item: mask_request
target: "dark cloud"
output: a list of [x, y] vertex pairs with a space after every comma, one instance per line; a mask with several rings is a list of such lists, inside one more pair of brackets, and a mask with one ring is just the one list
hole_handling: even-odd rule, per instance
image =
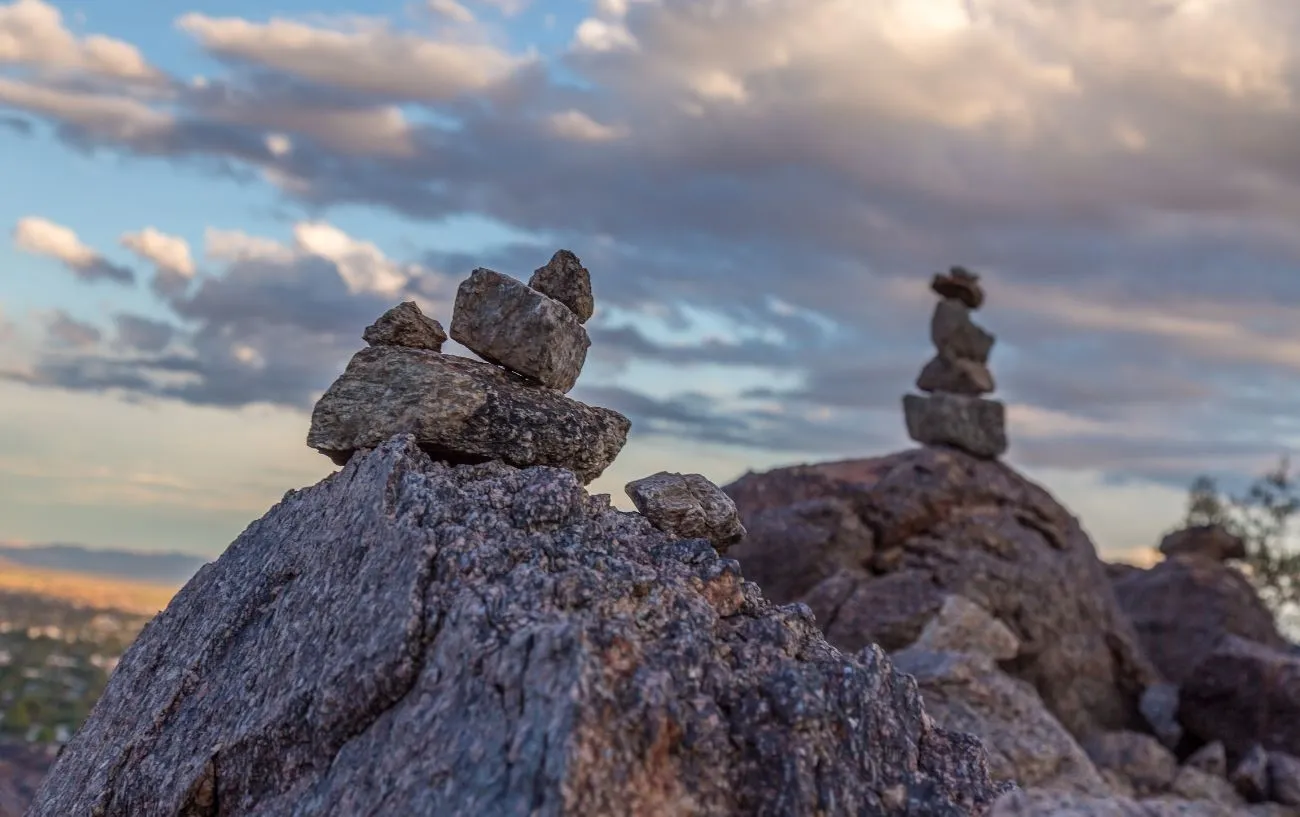
[[146, 353], [157, 353], [163, 351], [177, 334], [176, 327], [168, 323], [136, 315], [120, 314], [114, 317], [117, 344], [129, 350]]
[[7, 115], [0, 115], [0, 129], [6, 129], [23, 136], [29, 136], [34, 132], [35, 128], [34, 124], [28, 119], [22, 117]]
[[102, 338], [102, 333], [100, 329], [91, 324], [77, 320], [64, 311], [60, 310], [54, 313], [46, 324], [46, 335], [56, 345], [61, 347], [80, 348], [92, 347], [98, 344]]

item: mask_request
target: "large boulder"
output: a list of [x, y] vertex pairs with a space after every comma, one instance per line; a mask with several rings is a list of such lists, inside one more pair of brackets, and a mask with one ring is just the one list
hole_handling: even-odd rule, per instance
[[1277, 649], [1285, 648], [1287, 642], [1278, 632], [1272, 614], [1240, 571], [1230, 565], [1198, 555], [1174, 555], [1148, 569], [1129, 571], [1112, 581], [1117, 601], [1134, 625], [1147, 655], [1171, 682], [1182, 683], [1226, 635], [1234, 635]]
[[29, 817], [281, 816], [382, 814], [408, 817], [470, 815], [975, 815], [1006, 788], [990, 784], [985, 754], [975, 738], [942, 730], [925, 714], [915, 686], [877, 647], [851, 659], [826, 643], [805, 606], [775, 607], [704, 541], [669, 537], [639, 515], [611, 509], [607, 496], [589, 497], [569, 471], [544, 467], [518, 470], [500, 463], [448, 467], [429, 458], [408, 434], [361, 455], [313, 488], [291, 492], [188, 583], [127, 650], [101, 699], [41, 787]]
[[1203, 742], [1221, 741], [1234, 764], [1257, 744], [1266, 749], [1300, 756], [1300, 656], [1230, 635], [1222, 639], [1181, 685], [1178, 717], [1189, 733]]
[[[1138, 708], [1143, 691], [1160, 677], [1143, 655], [1135, 633], [1116, 602], [1101, 561], [1076, 519], [1044, 490], [1005, 465], [948, 449], [921, 448], [879, 458], [794, 467], [746, 475], [725, 489], [735, 500], [749, 534], [730, 553], [742, 563], [745, 573], [778, 602], [807, 600], [831, 642], [851, 650], [872, 642], [894, 651], [914, 642], [951, 593], [961, 594], [999, 618], [1021, 642], [1020, 653], [1004, 668], [1034, 686], [1052, 713], [1077, 737], [1099, 730], [1147, 728]], [[801, 538], [783, 543], [783, 531], [798, 530]], [[813, 502], [821, 502], [819, 513], [808, 512]], [[821, 538], [813, 529], [825, 525]]]

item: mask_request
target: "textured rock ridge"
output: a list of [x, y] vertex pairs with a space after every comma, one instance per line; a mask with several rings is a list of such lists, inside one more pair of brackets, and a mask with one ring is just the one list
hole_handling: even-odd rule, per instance
[[675, 539], [636, 514], [611, 509], [607, 496], [588, 497], [571, 471], [537, 466], [521, 470], [499, 463], [452, 466], [433, 461], [410, 434], [359, 455], [315, 487], [291, 492], [191, 580], [127, 651], [88, 721], [68, 745], [36, 797], [30, 817], [215, 817], [391, 814], [406, 817], [473, 815], [976, 815], [1006, 788], [992, 785], [978, 740], [938, 728], [925, 714], [915, 685], [876, 647], [849, 658], [824, 641], [806, 606], [775, 607], [704, 541]]

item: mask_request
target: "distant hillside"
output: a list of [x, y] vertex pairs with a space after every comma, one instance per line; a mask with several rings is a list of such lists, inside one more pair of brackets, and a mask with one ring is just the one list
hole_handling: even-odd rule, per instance
[[0, 543], [0, 560], [27, 567], [72, 572], [85, 575], [180, 587], [207, 561], [199, 557], [180, 553], [155, 553], [113, 550], [98, 550], [70, 544], [18, 545]]

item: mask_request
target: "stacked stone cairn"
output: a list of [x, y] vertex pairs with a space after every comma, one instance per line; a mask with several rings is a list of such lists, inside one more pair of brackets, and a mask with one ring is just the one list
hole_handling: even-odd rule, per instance
[[974, 323], [970, 314], [984, 303], [984, 294], [977, 275], [961, 267], [954, 267], [946, 274], [935, 274], [930, 288], [941, 297], [931, 320], [931, 338], [937, 354], [921, 371], [915, 385], [927, 395], [906, 394], [902, 400], [909, 437], [923, 445], [952, 447], [983, 459], [996, 459], [1006, 451], [1005, 408], [1001, 402], [982, 397], [996, 387], [987, 363], [996, 338]]
[[457, 290], [449, 335], [487, 362], [441, 353], [447, 334], [437, 321], [423, 314], [415, 302], [405, 302], [384, 313], [362, 336], [369, 346], [356, 353], [344, 372], [315, 404], [307, 444], [342, 466], [358, 451], [374, 449], [395, 435], [411, 432], [425, 452], [452, 465], [499, 460], [517, 467], [544, 465], [569, 469], [586, 484], [598, 477], [613, 461], [625, 443], [631, 421], [614, 410], [590, 406], [566, 397], [580, 375], [591, 341], [583, 325], [595, 311], [589, 272], [573, 253], [562, 249], [526, 283], [492, 270], [476, 268]]

